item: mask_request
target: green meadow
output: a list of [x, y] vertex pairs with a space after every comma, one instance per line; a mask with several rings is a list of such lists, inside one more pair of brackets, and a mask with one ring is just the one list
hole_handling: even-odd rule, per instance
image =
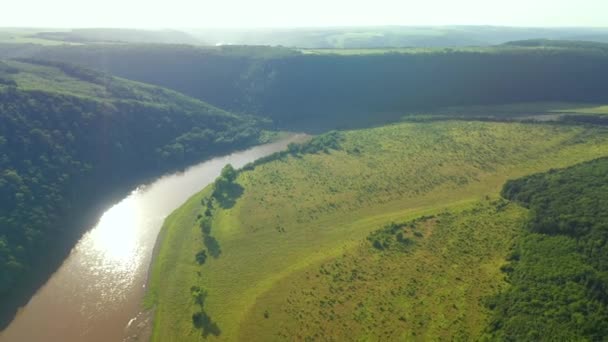
[[[293, 274], [279, 282], [273, 289], [260, 297], [242, 325], [241, 338], [256, 336], [279, 340], [322, 340], [326, 338], [337, 340], [466, 340], [478, 339], [482, 336], [490, 314], [484, 304], [485, 299], [505, 286], [500, 268], [514, 240], [521, 232], [527, 211], [519, 206], [502, 201], [483, 200], [460, 212], [442, 212], [437, 215], [407, 222], [390, 224], [372, 235], [358, 246], [323, 264]], [[383, 244], [378, 244], [378, 234]]]
[[[515, 206], [500, 207], [496, 199], [505, 181], [533, 173], [570, 165], [608, 155], [608, 135], [606, 129], [589, 126], [486, 122], [436, 121], [416, 123], [402, 123], [374, 128], [334, 133], [337, 143], [313, 153], [289, 153], [239, 172], [226, 197], [210, 200], [216, 195], [213, 186], [202, 190], [167, 218], [159, 238], [159, 243], [151, 272], [146, 305], [154, 310], [153, 341], [195, 341], [204, 339], [241, 340], [306, 339], [322, 333], [323, 339], [380, 339], [394, 337], [432, 339], [443, 337], [464, 338], [480, 334], [486, 318], [479, 299], [499, 290], [504, 284], [499, 270], [525, 211]], [[380, 250], [370, 246], [370, 234], [393, 222], [409, 222], [423, 216], [436, 216], [420, 222], [400, 237], [412, 243], [404, 248]], [[364, 278], [337, 288], [332, 279], [345, 277], [356, 265]], [[427, 286], [415, 285], [417, 280], [431, 279]], [[389, 330], [395, 319], [399, 321], [398, 329]], [[388, 293], [398, 299], [388, 305]], [[202, 251], [206, 253], [202, 261], [196, 256]], [[401, 285], [395, 280], [407, 274]], [[439, 308], [438, 301], [450, 304]], [[481, 225], [489, 230], [479, 232]]]

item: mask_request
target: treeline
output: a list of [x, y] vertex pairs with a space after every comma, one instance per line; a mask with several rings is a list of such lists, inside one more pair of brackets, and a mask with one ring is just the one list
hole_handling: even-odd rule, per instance
[[605, 102], [608, 96], [604, 90], [608, 83], [608, 52], [593, 50], [541, 50], [529, 49], [525, 50], [497, 50], [493, 52], [468, 52], [458, 51], [435, 53], [340, 56], [336, 55], [298, 56], [270, 60], [254, 69], [247, 79], [248, 94], [254, 94], [256, 110], [271, 117], [280, 124], [285, 124], [313, 119], [326, 120], [342, 115], [344, 121], [376, 112], [395, 112], [436, 107], [478, 104], [496, 104], [535, 101]]
[[582, 164], [566, 169], [539, 174], [508, 182], [502, 191], [502, 195], [529, 208], [528, 232], [521, 237], [510, 257], [510, 263], [502, 268], [508, 274], [509, 288], [489, 301], [489, 306], [494, 310], [489, 333], [499, 340], [547, 340], [560, 341], [589, 340], [596, 341], [605, 340], [608, 334], [608, 157]]
[[337, 131], [331, 131], [324, 134], [316, 136], [308, 141], [303, 143], [290, 143], [286, 150], [277, 152], [258, 159], [245, 165], [241, 170], [245, 171], [252, 170], [257, 166], [276, 160], [282, 160], [289, 156], [297, 157], [303, 155], [303, 154], [328, 153], [332, 150], [342, 150], [340, 143], [343, 137], [341, 133]]
[[[608, 50], [601, 44], [562, 42], [550, 43], [533, 41], [490, 48], [468, 49], [441, 49], [419, 52], [351, 55], [305, 54], [283, 48], [245, 47], [201, 48], [185, 46], [144, 45], [53, 47], [34, 49], [20, 48], [18, 54], [76, 63], [131, 79], [165, 86], [229, 110], [271, 117], [282, 127], [299, 127], [314, 120], [319, 128], [327, 127], [327, 123], [345, 122], [377, 112], [386, 112], [472, 104], [496, 104], [533, 101], [607, 102], [608, 94], [604, 91], [608, 85]], [[1, 52], [8, 55], [13, 50]]]
[[[41, 269], [49, 266], [44, 258], [57, 246], [70, 247], [84, 227], [74, 227], [81, 213], [98, 203], [103, 196], [122, 188], [123, 192], [144, 178], [180, 168], [202, 159], [256, 143], [260, 134], [260, 121], [244, 116], [237, 116], [167, 90], [125, 82], [118, 79], [109, 78], [110, 83], [124, 91], [121, 97], [91, 98], [39, 90], [26, 90], [13, 86], [0, 86], [0, 297], [3, 301], [28, 276]], [[164, 103], [150, 102], [138, 99], [156, 99]], [[125, 98], [127, 93], [134, 97]]]

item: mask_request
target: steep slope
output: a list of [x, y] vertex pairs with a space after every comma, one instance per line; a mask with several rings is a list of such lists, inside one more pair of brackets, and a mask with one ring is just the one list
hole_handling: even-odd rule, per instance
[[168, 87], [223, 108], [272, 118], [278, 125], [319, 131], [329, 127], [343, 127], [355, 119], [376, 116], [382, 113], [402, 113], [408, 110], [460, 105], [498, 104], [539, 101], [588, 102], [608, 102], [605, 90], [608, 85], [608, 49], [604, 43], [545, 42], [541, 44], [525, 42], [484, 48], [371, 50], [342, 51], [338, 50], [296, 51], [283, 48], [255, 47], [232, 47], [200, 48], [189, 46], [159, 45], [93, 45], [87, 46], [22, 48], [18, 54], [76, 63], [131, 79]]
[[[154, 340], [199, 340], [203, 338], [273, 340], [302, 338], [325, 327], [325, 337], [339, 339], [342, 333], [355, 332], [362, 338], [378, 337], [381, 322], [368, 315], [363, 328], [347, 318], [331, 323], [327, 321], [331, 312], [326, 298], [316, 296], [333, 271], [319, 272], [320, 264], [338, 257], [360, 246], [369, 233], [391, 222], [406, 222], [419, 216], [474, 208], [473, 204], [487, 196], [496, 197], [503, 183], [509, 178], [608, 155], [608, 132], [604, 128], [542, 124], [496, 123], [443, 121], [423, 123], [405, 123], [357, 131], [336, 132], [318, 137], [301, 147], [292, 144], [288, 151], [260, 161], [236, 173], [227, 167], [216, 184], [195, 196], [168, 218], [161, 234], [163, 241], [153, 268], [147, 303], [155, 308]], [[486, 249], [477, 256], [491, 254], [488, 272], [477, 272], [470, 276], [486, 274], [481, 294], [487, 295], [500, 286], [500, 265], [509, 246], [508, 234], [514, 234], [515, 224], [507, 229], [495, 221], [495, 229], [478, 238]], [[348, 317], [367, 294], [365, 284], [360, 284], [343, 313]], [[479, 308], [479, 293], [466, 298], [455, 296], [452, 302], [463, 310]], [[517, 220], [521, 218], [521, 210], [510, 208], [503, 218]], [[433, 309], [421, 308], [415, 322], [421, 322]], [[471, 321], [479, 333], [485, 319], [480, 316]], [[475, 282], [469, 279], [464, 285], [462, 294], [469, 293]], [[493, 207], [487, 204], [479, 212], [491, 217]], [[458, 241], [466, 237], [466, 231], [447, 236]], [[428, 296], [441, 293], [441, 286], [429, 287]], [[494, 247], [485, 240], [504, 235]], [[391, 289], [392, 273], [388, 272], [386, 290]], [[454, 319], [462, 316], [456, 311], [444, 313]], [[460, 258], [462, 266], [478, 257]], [[380, 256], [361, 261], [371, 266]], [[306, 323], [298, 326], [304, 330], [294, 330], [295, 319]], [[448, 224], [439, 228], [447, 235], [452, 226]], [[443, 254], [451, 259], [458, 251], [450, 250]], [[403, 305], [419, 305], [413, 298]], [[431, 238], [428, 243], [437, 248], [437, 242]], [[467, 227], [466, 221], [453, 227]], [[287, 330], [296, 335], [284, 335]], [[431, 328], [429, 338], [435, 336]]]
[[85, 226], [84, 222], [113, 195], [126, 192], [136, 183], [148, 177], [179, 168], [206, 157], [255, 143], [259, 137], [259, 120], [232, 114], [170, 90], [121, 79], [67, 64], [38, 61], [0, 61], [0, 296], [5, 304], [3, 310], [10, 306], [6, 300], [11, 290], [35, 286], [35, 281], [25, 281], [25, 277], [36, 278], [40, 271], [53, 269], [52, 261], [44, 260], [51, 254], [66, 252]]

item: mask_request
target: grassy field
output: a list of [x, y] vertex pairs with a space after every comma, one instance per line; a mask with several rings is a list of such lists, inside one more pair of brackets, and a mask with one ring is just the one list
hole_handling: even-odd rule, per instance
[[[200, 202], [212, 192], [209, 188], [196, 195], [168, 218], [163, 229], [157, 256], [153, 265], [146, 305], [155, 308], [154, 341], [195, 341], [205, 338], [263, 340], [278, 338], [281, 327], [269, 323], [294, 313], [277, 310], [293, 289], [294, 280], [308, 273], [317, 274], [320, 266], [344, 258], [355, 258], [369, 233], [392, 221], [400, 222], [448, 210], [456, 212], [469, 210], [485, 196], [495, 197], [506, 180], [550, 168], [566, 166], [608, 154], [608, 132], [599, 128], [540, 124], [461, 122], [404, 123], [364, 130], [341, 132], [340, 148], [321, 153], [293, 156], [256, 166], [254, 170], [240, 173], [236, 180], [243, 192], [237, 202], [213, 209], [210, 231], [203, 236], [199, 222], [204, 209]], [[423, 308], [411, 317], [412, 322], [427, 322], [412, 331], [431, 338], [453, 320], [464, 319], [458, 326], [479, 325], [484, 315], [462, 318], [458, 312], [444, 312], [429, 322], [425, 317], [434, 316], [436, 308]], [[493, 260], [487, 272], [471, 274], [487, 282], [477, 295], [450, 298], [456, 307], [470, 307], [479, 296], [488, 292], [497, 279], [498, 265]], [[362, 337], [374, 337], [383, 331], [379, 322], [366, 318], [363, 325], [357, 328]], [[215, 256], [209, 256], [203, 266], [196, 263], [195, 256], [213, 236]], [[425, 236], [409, 257], [420, 258], [436, 244], [431, 236]], [[303, 293], [293, 305], [294, 310], [309, 310], [315, 306]], [[314, 278], [301, 285], [303, 289], [318, 290], [326, 277]], [[202, 310], [204, 314], [198, 328], [193, 323], [193, 314]], [[424, 296], [433, 296], [442, 290], [437, 285], [424, 292]], [[506, 236], [492, 257], [497, 258], [510, 238]], [[344, 318], [346, 332], [358, 323]], [[455, 231], [453, 238], [459, 240], [465, 235]], [[442, 222], [435, 230], [447, 233]], [[366, 290], [363, 286], [357, 294], [364, 295]], [[512, 218], [517, 219], [517, 210], [513, 209]], [[464, 227], [457, 218], [455, 227]], [[444, 255], [449, 256], [455, 250], [447, 250]], [[287, 319], [284, 326], [296, 323]], [[314, 313], [318, 321], [323, 313]], [[387, 289], [392, 286], [387, 278]]]
[[283, 279], [272, 290], [260, 297], [242, 325], [241, 340], [248, 336], [265, 336], [278, 340], [311, 340], [315, 339], [352, 340], [475, 340], [482, 336], [489, 314], [483, 303], [485, 298], [497, 292], [505, 284], [500, 268], [516, 236], [521, 232], [527, 211], [516, 205], [483, 201], [460, 213], [442, 213], [435, 217], [396, 226], [395, 233], [388, 227], [374, 234], [389, 239], [390, 245], [379, 250], [370, 240], [317, 268], [309, 268]]

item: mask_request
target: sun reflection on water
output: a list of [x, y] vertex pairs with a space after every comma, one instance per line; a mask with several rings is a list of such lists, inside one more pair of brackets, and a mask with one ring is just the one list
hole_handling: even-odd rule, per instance
[[122, 201], [115, 205], [104, 213], [95, 229], [92, 230], [89, 237], [92, 244], [91, 247], [98, 253], [103, 254], [104, 259], [108, 262], [114, 264], [128, 264], [137, 253], [137, 229], [140, 225], [140, 212], [136, 198], [137, 193], [133, 193]]
[[82, 261], [73, 269], [75, 277], [84, 277], [88, 279], [86, 289], [82, 289], [81, 293], [89, 297], [88, 304], [83, 306], [84, 311], [92, 304], [98, 306], [110, 305], [128, 295], [130, 287], [134, 286], [136, 276], [144, 261], [144, 252], [141, 243], [141, 230], [145, 228], [146, 222], [143, 221], [145, 209], [140, 199], [142, 190], [137, 189], [126, 198], [109, 209], [102, 215], [97, 225], [85, 235], [77, 247], [77, 253], [87, 256], [78, 259]]

